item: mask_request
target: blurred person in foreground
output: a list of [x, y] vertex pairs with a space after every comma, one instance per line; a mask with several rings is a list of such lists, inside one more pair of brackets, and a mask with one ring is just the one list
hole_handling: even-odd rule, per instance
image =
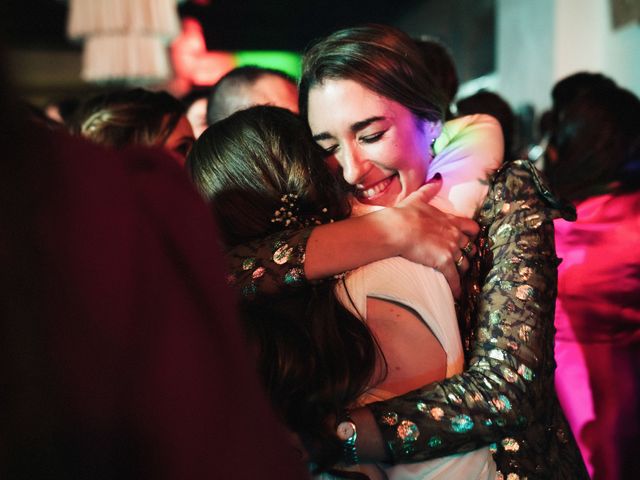
[[298, 479], [307, 477], [269, 408], [257, 380], [224, 277], [221, 257], [217, 250], [218, 236], [211, 214], [178, 165], [167, 155], [147, 149], [108, 150], [58, 132], [51, 132], [22, 120], [10, 98], [0, 73], [0, 143], [9, 159], [0, 165], [0, 325], [0, 479], [89, 479]]

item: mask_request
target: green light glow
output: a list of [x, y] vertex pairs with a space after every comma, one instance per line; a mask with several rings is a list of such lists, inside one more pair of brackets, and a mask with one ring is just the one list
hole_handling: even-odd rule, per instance
[[301, 55], [296, 53], [283, 51], [241, 51], [233, 53], [237, 67], [251, 65], [283, 71], [298, 80], [301, 72]]

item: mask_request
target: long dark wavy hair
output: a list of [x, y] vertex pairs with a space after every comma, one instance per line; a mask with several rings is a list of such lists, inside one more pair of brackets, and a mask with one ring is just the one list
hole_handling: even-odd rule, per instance
[[[210, 126], [195, 143], [187, 159], [186, 167], [198, 189], [209, 199], [227, 246], [233, 246], [282, 230], [285, 222], [272, 222], [275, 213], [282, 205], [282, 194], [297, 194], [297, 222], [291, 223], [289, 228], [310, 222], [344, 219], [349, 215], [350, 209], [344, 187], [323, 164], [322, 150], [314, 143], [306, 126], [299, 117], [287, 110], [275, 107], [257, 106], [236, 113]], [[293, 293], [266, 298], [244, 299], [241, 308], [249, 336], [258, 351], [258, 371], [273, 404], [290, 429], [316, 441], [333, 442], [336, 434], [323, 423], [328, 415], [337, 413], [354, 402], [374, 380], [377, 362], [384, 360], [367, 325], [347, 311], [334, 296], [335, 280], [294, 289]], [[337, 444], [331, 458], [319, 459], [319, 464], [331, 465], [340, 453]]]
[[317, 42], [308, 49], [303, 56], [302, 71], [299, 88], [299, 105], [302, 118], [307, 118], [309, 93], [312, 88], [326, 80], [334, 80], [345, 79], [354, 81], [376, 93], [401, 104], [412, 112], [419, 119], [430, 121], [438, 121], [443, 119], [447, 103], [445, 95], [432, 81], [420, 51], [414, 41], [403, 32], [390, 26], [375, 24], [368, 24], [362, 26], [342, 29]]

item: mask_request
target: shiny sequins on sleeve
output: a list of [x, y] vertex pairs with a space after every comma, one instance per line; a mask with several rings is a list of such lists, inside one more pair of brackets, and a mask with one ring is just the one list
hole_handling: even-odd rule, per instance
[[308, 238], [314, 227], [297, 230], [286, 230], [227, 250], [226, 257], [229, 268], [228, 282], [239, 290], [244, 297], [251, 297], [264, 294], [268, 295], [280, 293], [284, 290], [302, 285], [307, 283], [304, 271], [305, 252]]
[[478, 219], [482, 229], [478, 241], [479, 254], [467, 284], [467, 298], [461, 316], [461, 331], [469, 365], [463, 373], [393, 399], [368, 405], [375, 416], [395, 462], [419, 461], [471, 450], [491, 444], [500, 478], [513, 480], [527, 478], [588, 478], [578, 450], [556, 398], [553, 382], [555, 364], [553, 355], [554, 315], [558, 261], [555, 254], [553, 219], [562, 216], [570, 218], [573, 212], [569, 207], [563, 211], [547, 190], [538, 172], [527, 161], [517, 161], [506, 165], [496, 174]]

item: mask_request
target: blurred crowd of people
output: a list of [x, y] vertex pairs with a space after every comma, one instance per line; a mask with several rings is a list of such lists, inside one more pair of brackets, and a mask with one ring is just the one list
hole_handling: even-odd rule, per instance
[[[499, 92], [484, 91], [459, 99], [456, 66], [446, 46], [434, 38], [408, 39], [389, 27], [372, 26], [335, 32], [305, 53], [301, 83], [280, 71], [252, 66], [235, 68], [211, 86], [197, 88], [182, 98], [142, 88], [117, 89], [88, 98], [67, 100], [41, 108], [13, 98], [10, 85], [2, 85], [2, 139], [7, 157], [0, 176], [0, 238], [2, 305], [0, 471], [1, 478], [384, 478], [572, 478], [621, 479], [640, 466], [636, 453], [640, 440], [640, 116], [640, 99], [603, 73], [579, 72], [555, 83], [534, 140], [519, 134], [517, 116]], [[433, 300], [441, 326], [428, 324], [429, 306], [403, 297], [430, 297], [437, 280], [428, 280], [419, 292], [368, 292], [370, 278], [410, 283], [424, 274], [404, 265], [367, 270], [363, 265], [399, 256], [435, 269], [445, 293]], [[412, 382], [393, 373], [418, 364], [432, 365], [431, 370], [414, 372]], [[412, 232], [410, 238], [395, 239], [393, 232]], [[448, 344], [438, 329], [454, 331]], [[385, 309], [404, 322], [392, 325]], [[374, 396], [372, 386], [388, 392]]]

